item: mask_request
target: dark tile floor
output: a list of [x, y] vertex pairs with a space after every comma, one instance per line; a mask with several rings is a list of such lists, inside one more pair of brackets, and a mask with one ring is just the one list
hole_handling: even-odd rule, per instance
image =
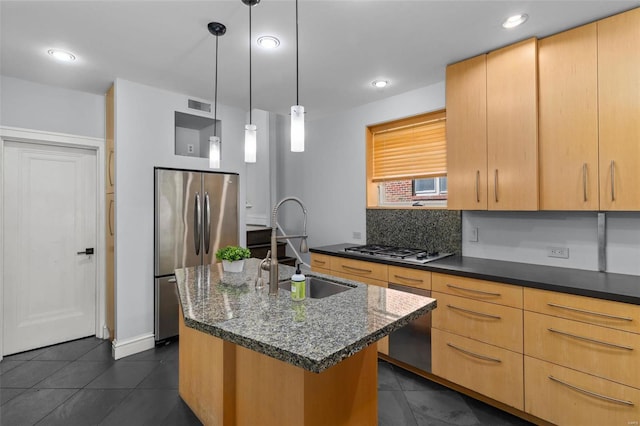
[[[116, 361], [111, 358], [111, 343], [91, 337], [6, 357], [0, 363], [0, 426], [41, 425], [60, 425], [69, 426], [108, 425], [125, 426], [160, 425], [185, 426], [202, 424], [178, 396], [178, 342], [153, 349]], [[379, 425], [399, 426], [412, 425], [524, 425], [529, 423], [414, 375], [380, 360], [379, 367]]]

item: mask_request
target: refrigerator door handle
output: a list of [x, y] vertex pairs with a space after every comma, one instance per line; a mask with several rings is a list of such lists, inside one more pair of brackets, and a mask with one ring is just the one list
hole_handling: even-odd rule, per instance
[[200, 195], [197, 191], [195, 195], [194, 222], [194, 242], [196, 255], [200, 254], [201, 239], [202, 223], [202, 216], [200, 199]]
[[210, 200], [208, 192], [205, 192], [205, 225], [204, 234], [205, 254], [209, 254], [210, 248], [211, 221]]

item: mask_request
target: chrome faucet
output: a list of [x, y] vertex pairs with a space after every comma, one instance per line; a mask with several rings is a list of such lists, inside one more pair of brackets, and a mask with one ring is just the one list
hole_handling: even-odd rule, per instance
[[[300, 251], [307, 254], [308, 250], [307, 240], [308, 236], [306, 231], [307, 215], [307, 210], [302, 201], [296, 197], [286, 197], [276, 204], [273, 210], [271, 224], [272, 229], [271, 240], [271, 258], [269, 264], [269, 295], [278, 295], [278, 285], [279, 275], [277, 255], [277, 240], [282, 239], [288, 240], [294, 238], [301, 238]], [[299, 235], [285, 235], [277, 236], [277, 223], [276, 219], [279, 208], [287, 201], [294, 201], [300, 205], [304, 214], [303, 229], [303, 233]]]

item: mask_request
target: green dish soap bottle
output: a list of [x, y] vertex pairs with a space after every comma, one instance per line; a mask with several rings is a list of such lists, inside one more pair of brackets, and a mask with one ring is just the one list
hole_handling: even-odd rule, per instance
[[301, 273], [299, 262], [296, 266], [295, 274], [291, 278], [291, 299], [297, 301], [304, 300], [306, 296], [306, 279], [305, 275]]

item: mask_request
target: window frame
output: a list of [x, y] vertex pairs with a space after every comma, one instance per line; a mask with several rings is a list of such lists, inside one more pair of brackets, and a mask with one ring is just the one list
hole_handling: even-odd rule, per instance
[[[446, 109], [441, 109], [430, 112], [374, 125], [367, 126], [365, 131], [366, 135], [366, 208], [390, 209], [407, 208], [414, 209], [418, 208], [425, 209], [447, 209], [446, 204], [436, 203], [417, 206], [413, 205], [417, 203], [399, 203], [379, 204], [384, 200], [380, 200], [381, 182], [373, 180], [373, 145], [375, 133], [404, 127], [417, 125], [424, 122], [440, 120], [446, 120]], [[412, 181], [412, 193], [414, 188], [414, 182], [415, 178], [410, 178]], [[439, 177], [447, 177], [446, 173], [444, 176], [433, 176], [434, 178]], [[448, 192], [446, 191], [441, 194], [445, 196]]]

